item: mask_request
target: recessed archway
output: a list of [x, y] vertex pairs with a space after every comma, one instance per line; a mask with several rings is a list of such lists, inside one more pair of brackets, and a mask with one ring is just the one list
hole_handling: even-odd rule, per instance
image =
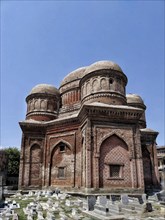
[[131, 185], [131, 177], [130, 173], [131, 173], [129, 156], [128, 147], [126, 143], [120, 138], [116, 135], [112, 135], [102, 142], [100, 149], [99, 170], [99, 186], [100, 188], [121, 187], [125, 186], [130, 187]]

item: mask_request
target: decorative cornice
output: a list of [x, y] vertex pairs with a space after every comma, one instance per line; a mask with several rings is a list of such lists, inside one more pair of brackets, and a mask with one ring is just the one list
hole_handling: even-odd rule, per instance
[[57, 116], [57, 112], [52, 112], [54, 113], [43, 110], [43, 111], [38, 110], [34, 110], [32, 111], [27, 113], [26, 116], [28, 116], [28, 117], [33, 115], [37, 115], [38, 117], [38, 115], [45, 116]]
[[100, 91], [89, 94], [88, 95], [83, 97], [82, 102], [83, 103], [86, 101], [88, 101], [92, 99], [103, 97], [116, 97], [122, 99], [126, 104], [126, 99], [124, 95], [118, 92], [114, 92], [113, 90], [113, 92], [108, 90], [107, 93], [105, 90], [104, 92]]
[[108, 119], [110, 122], [112, 118], [113, 121], [120, 121], [121, 123], [121, 120], [126, 121], [124, 120], [131, 121], [138, 121], [140, 118], [143, 112], [143, 110], [138, 108], [133, 108], [126, 106], [121, 108], [121, 106], [108, 105], [102, 106], [99, 102], [100, 106], [94, 105], [84, 104], [81, 109], [79, 114], [79, 118], [81, 119], [85, 117], [87, 115], [91, 117], [105, 118], [109, 118]]

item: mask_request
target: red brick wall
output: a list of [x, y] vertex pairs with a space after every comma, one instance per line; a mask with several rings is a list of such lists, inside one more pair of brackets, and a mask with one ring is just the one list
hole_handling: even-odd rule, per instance
[[[124, 141], [120, 139], [115, 135], [114, 135], [104, 141], [100, 149], [99, 172], [99, 177], [100, 187], [106, 187], [104, 188], [113, 187], [131, 187], [131, 177], [130, 172], [131, 174], [130, 165], [128, 148]], [[110, 173], [109, 166], [111, 164], [117, 165], [117, 164], [121, 165], [122, 173], [122, 178], [111, 179], [110, 177]]]
[[30, 152], [30, 185], [40, 185], [41, 183], [41, 163], [40, 165], [41, 161], [41, 151], [40, 146], [39, 146], [35, 144], [35, 145], [32, 146]]

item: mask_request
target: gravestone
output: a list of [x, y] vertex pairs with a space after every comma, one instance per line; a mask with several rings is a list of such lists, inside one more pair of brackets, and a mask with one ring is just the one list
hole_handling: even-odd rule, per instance
[[87, 202], [88, 210], [90, 211], [94, 210], [94, 206], [96, 203], [96, 196], [88, 196], [87, 198]]
[[98, 214], [106, 216], [109, 216], [109, 208], [107, 206], [107, 200], [105, 196], [98, 196], [96, 202], [96, 204], [94, 206], [94, 212], [96, 212]]
[[106, 196], [98, 196], [97, 201], [98, 199], [99, 205], [104, 206], [106, 206], [107, 202], [107, 200]]
[[128, 205], [129, 204], [128, 195], [124, 194], [122, 194], [121, 197], [121, 203], [125, 205]]
[[144, 203], [142, 206], [143, 208], [143, 212], [150, 212], [154, 209], [152, 209], [152, 204], [150, 202], [146, 202], [148, 203]]
[[31, 196], [29, 197], [34, 196], [34, 192], [33, 191], [29, 191], [28, 197], [29, 196]]
[[115, 195], [110, 195], [110, 201], [113, 205], [114, 204], [116, 200]]
[[43, 190], [41, 195], [44, 196], [46, 195], [46, 192], [47, 191]]
[[117, 215], [121, 213], [122, 212], [121, 205], [118, 204], [113, 202], [110, 200], [108, 200], [106, 206], [109, 210], [109, 214]]
[[142, 199], [143, 203], [147, 202], [147, 195], [146, 194], [142, 194]]

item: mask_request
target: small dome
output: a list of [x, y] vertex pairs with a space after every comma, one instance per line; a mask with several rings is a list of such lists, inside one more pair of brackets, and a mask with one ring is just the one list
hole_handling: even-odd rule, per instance
[[103, 69], [109, 69], [118, 71], [123, 73], [123, 72], [119, 65], [111, 61], [106, 61], [106, 60], [104, 61], [99, 61], [94, 63], [87, 67], [84, 75], [85, 75], [91, 72]]
[[84, 75], [84, 73], [86, 69], [86, 67], [82, 67], [80, 68], [79, 68], [69, 73], [63, 80], [61, 84], [61, 86], [62, 86], [70, 82], [81, 79]]
[[126, 95], [127, 101], [127, 103], [130, 104], [134, 103], [137, 104], [143, 104], [144, 106], [144, 102], [140, 96], [136, 94], [128, 94]]
[[31, 90], [30, 95], [33, 94], [39, 93], [46, 94], [58, 95], [59, 93], [58, 89], [52, 85], [46, 84], [41, 84], [37, 85]]

